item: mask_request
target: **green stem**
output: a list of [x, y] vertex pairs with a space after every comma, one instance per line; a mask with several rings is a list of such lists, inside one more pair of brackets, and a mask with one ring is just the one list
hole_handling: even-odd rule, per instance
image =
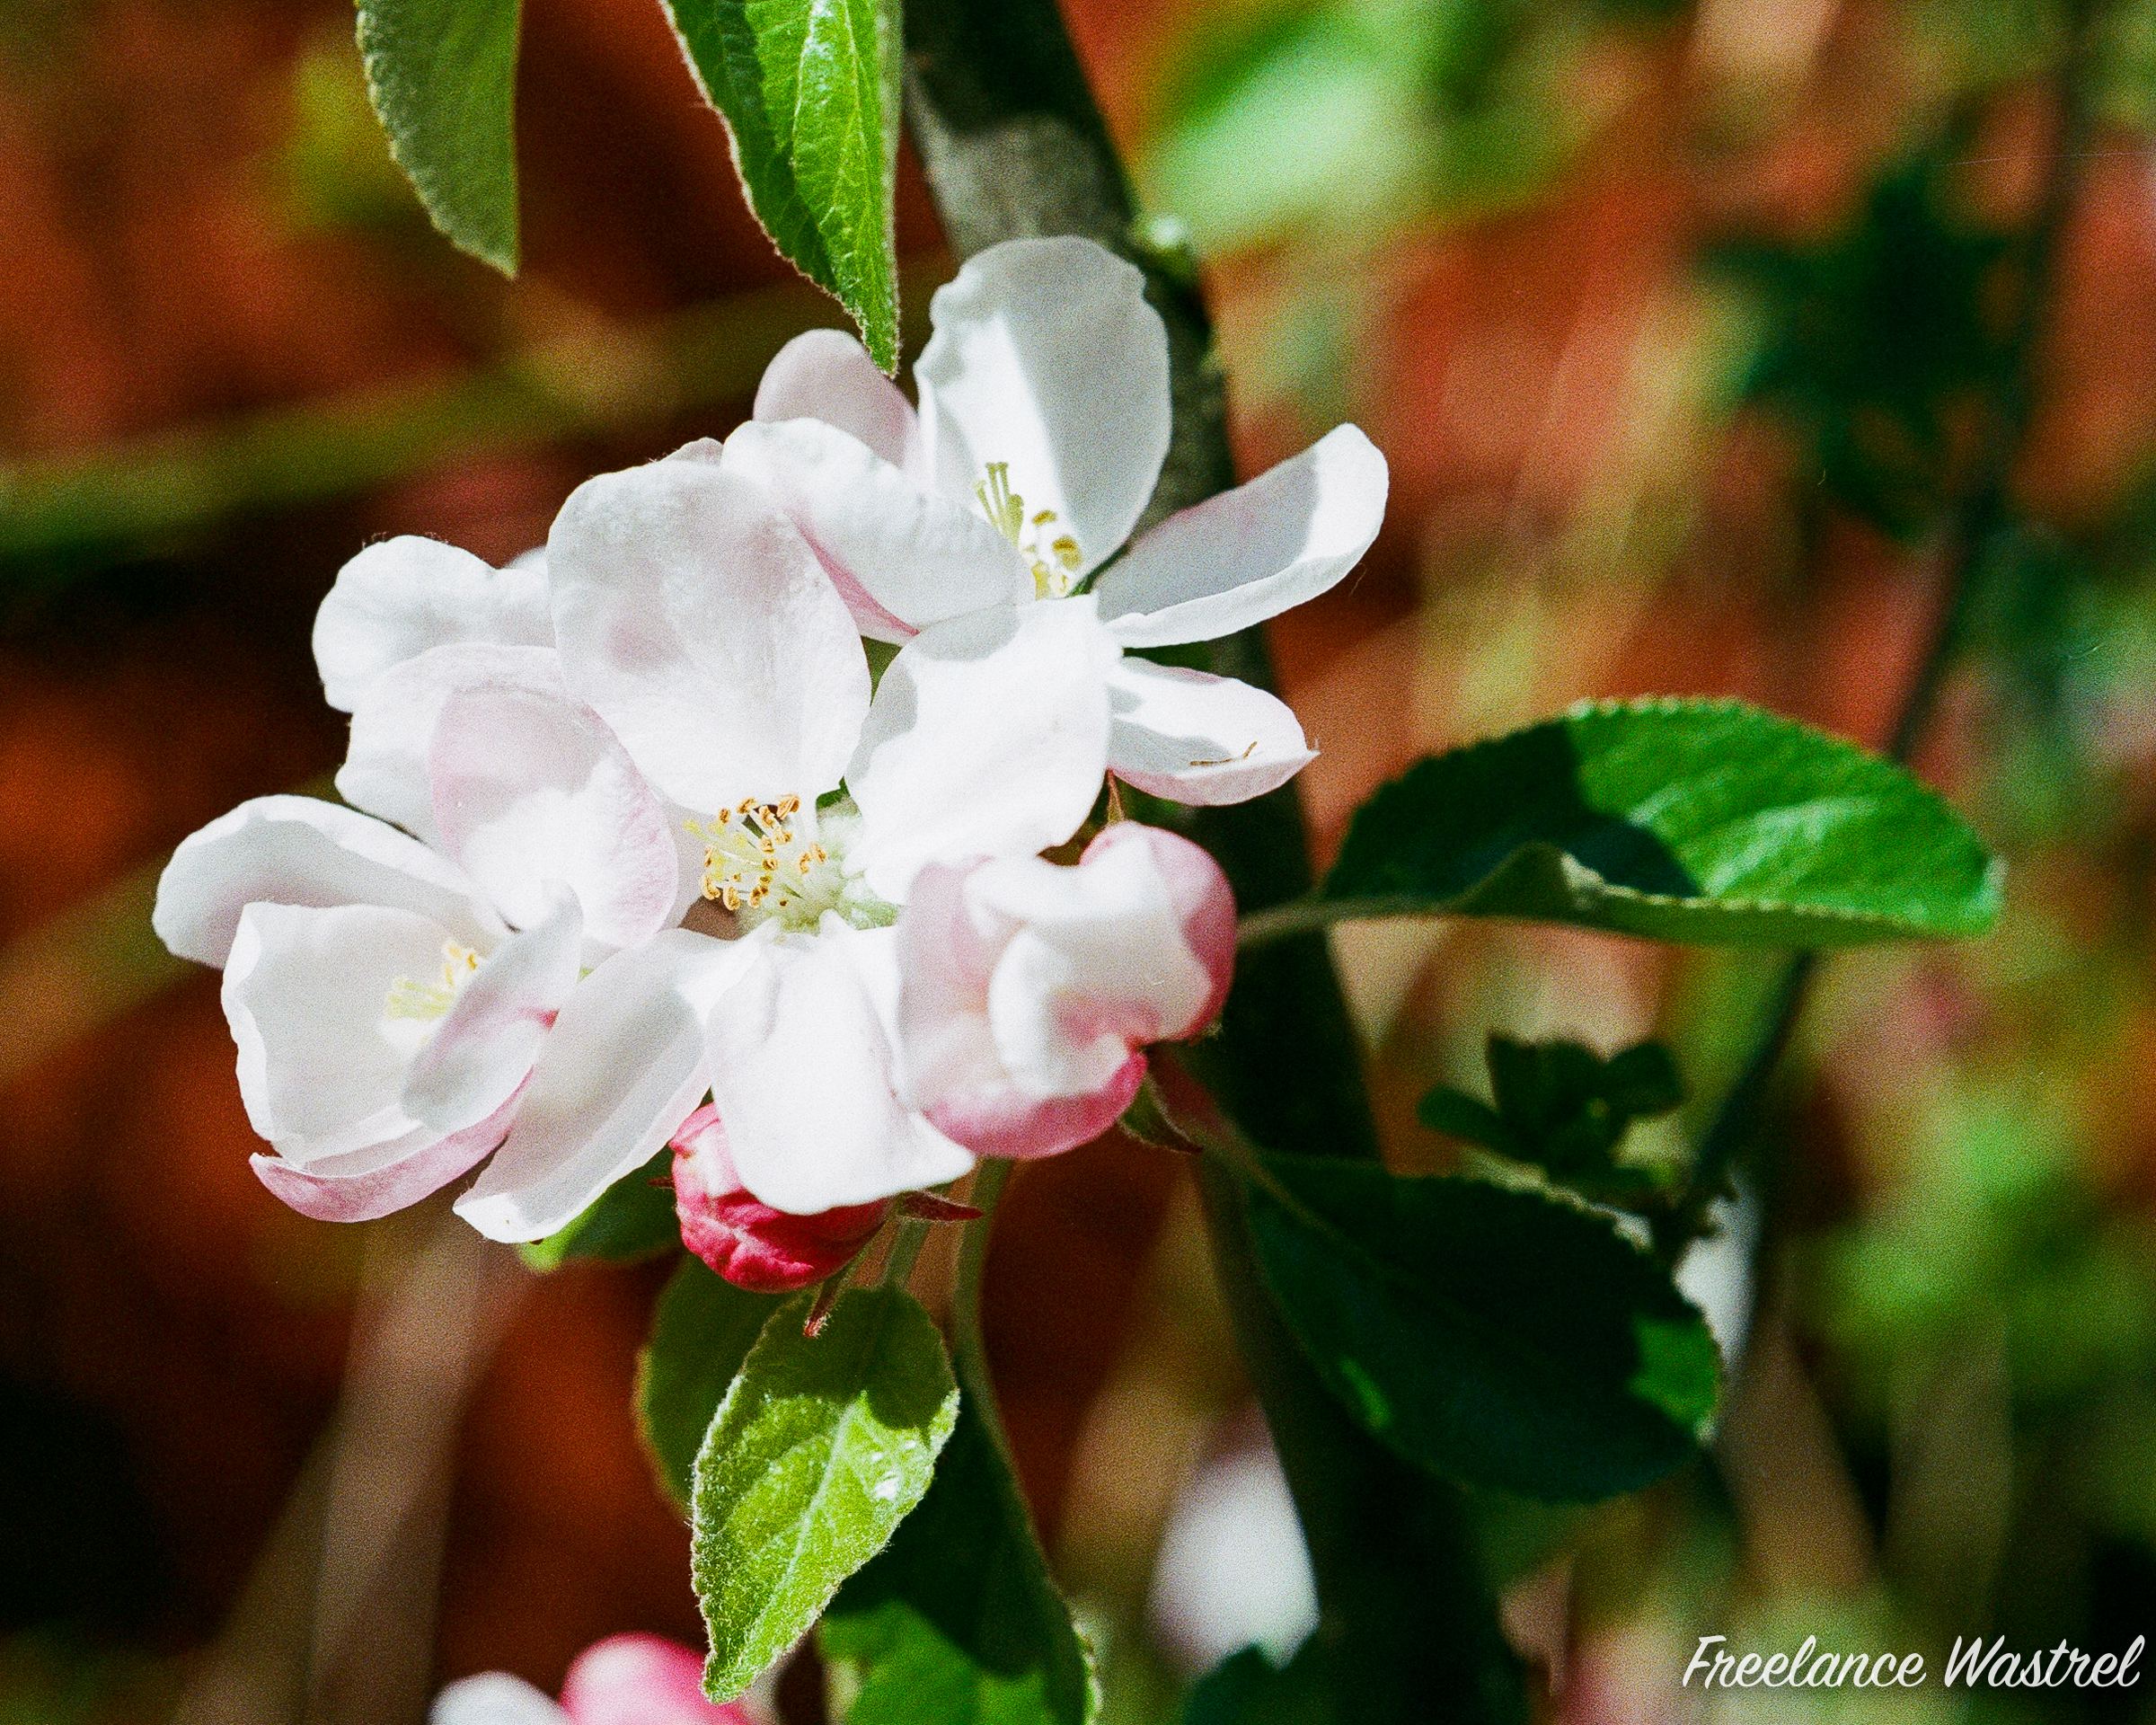
[[[2091, 66], [2103, 9], [2099, 0], [2075, 0], [2070, 8], [2068, 46], [2057, 73], [2057, 116], [2038, 209], [2022, 247], [2021, 289], [2004, 358], [1987, 398], [1982, 440], [1961, 495], [1942, 528], [1936, 553], [1941, 596], [1933, 631], [1895, 718], [1886, 746], [1890, 758], [1905, 764], [1929, 728], [1941, 686], [1964, 641], [1987, 553], [2011, 524], [2011, 479], [2034, 413], [2035, 372], [2054, 296], [2060, 239], [2072, 212], [2092, 122]], [[1781, 1056], [1791, 1041], [1821, 955], [1805, 951], [1792, 956], [1778, 977], [1755, 1043], [1704, 1136], [1684, 1190], [1656, 1226], [1656, 1246], [1666, 1261], [1674, 1262], [1704, 1229], [1707, 1212], [1725, 1186], [1732, 1163], [1747, 1141]]]
[[[1287, 1333], [1255, 1269], [1235, 1177], [1208, 1170], [1199, 1181], [1217, 1268], [1245, 1364], [1276, 1438], [1313, 1559], [1323, 1631], [1343, 1719], [1454, 1718], [1480, 1725], [1518, 1720], [1524, 1712], [1517, 1663], [1505, 1645], [1480, 1577], [1462, 1497], [1398, 1459], [1349, 1420]], [[947, 234], [960, 260], [1006, 239], [1054, 234], [1088, 236], [1136, 263], [1169, 338], [1173, 417], [1172, 441], [1143, 527], [1234, 483], [1222, 373], [1189, 259], [1145, 237], [1127, 179], [1053, 0], [910, 0], [906, 9], [907, 120]], [[1304, 931], [1243, 954], [1219, 1031], [1192, 1053], [1211, 1089], [1259, 1141], [1303, 1152], [1375, 1159], [1378, 1139], [1363, 1083], [1360, 1051], [1322, 936]], [[1215, 856], [1244, 909], [1261, 913], [1305, 894], [1312, 883], [1307, 831], [1292, 786], [1241, 805], [1190, 811], [1186, 830]], [[1263, 634], [1254, 629], [1209, 645], [1204, 668], [1270, 690], [1275, 681]]]
[[1008, 1465], [1011, 1458], [989, 1369], [981, 1318], [981, 1298], [994, 1211], [1013, 1165], [1006, 1160], [989, 1158], [981, 1162], [968, 1201], [984, 1213], [968, 1225], [961, 1241], [950, 1319], [950, 1340], [956, 1369], [961, 1384]]
[[879, 1278], [879, 1286], [903, 1287], [927, 1238], [932, 1224], [916, 1217], [907, 1217], [900, 1222], [895, 1233], [891, 1248]]

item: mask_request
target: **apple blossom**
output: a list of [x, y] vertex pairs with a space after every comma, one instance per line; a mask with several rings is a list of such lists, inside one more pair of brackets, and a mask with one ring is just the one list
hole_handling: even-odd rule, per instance
[[1036, 691], [1036, 703], [1064, 698], [1088, 721], [1102, 703], [1111, 712], [1103, 765], [1138, 788], [1184, 803], [1240, 802], [1282, 783], [1312, 756], [1293, 712], [1271, 695], [1237, 681], [1126, 657], [1123, 650], [1211, 640], [1254, 624], [1328, 589], [1360, 560], [1381, 524], [1388, 482], [1384, 459], [1356, 427], [1343, 426], [1253, 481], [1179, 513], [1125, 546], [1153, 492], [1170, 442], [1170, 392], [1165, 332], [1136, 269], [1090, 241], [1065, 237], [1009, 241], [975, 255], [932, 302], [934, 332], [916, 365], [917, 413], [853, 339], [827, 330], [797, 337], [766, 370], [751, 420], [726, 440], [722, 464], [763, 484], [811, 544], [864, 635], [904, 645], [886, 681], [940, 677], [948, 657], [1047, 612], [1068, 613], [1065, 651], [1088, 672], [1082, 686]]
[[714, 1703], [704, 1696], [702, 1686], [702, 1658], [692, 1650], [655, 1636], [623, 1633], [596, 1643], [578, 1657], [566, 1675], [559, 1704], [526, 1681], [502, 1672], [486, 1673], [453, 1683], [441, 1692], [429, 1712], [429, 1725], [758, 1725], [758, 1714], [745, 1703]]
[[[355, 1221], [402, 1208], [464, 1173], [508, 1137], [512, 1147], [459, 1207], [487, 1232], [487, 1203], [507, 1190], [519, 1216], [558, 1210], [564, 1221], [666, 1138], [702, 1087], [695, 1010], [676, 986], [724, 951], [718, 942], [670, 929], [689, 898], [674, 822], [596, 715], [566, 696], [551, 648], [534, 644], [529, 606], [505, 606], [484, 565], [429, 541], [403, 540], [369, 548], [340, 575], [316, 633], [324, 683], [354, 708], [354, 750], [340, 778], [358, 809], [294, 796], [248, 802], [182, 842], [162, 877], [153, 923], [173, 951], [225, 970], [223, 995], [250, 1121], [274, 1149], [253, 1166], [278, 1196], [311, 1216]], [[670, 1007], [679, 1035], [653, 1037]]]
[[1233, 898], [1218, 867], [1200, 847], [1162, 830], [1122, 821], [1108, 827], [1072, 867], [1032, 857], [926, 868], [897, 925], [900, 981], [897, 1018], [902, 1092], [947, 1136], [979, 1154], [1020, 1157], [1049, 1154], [1090, 1140], [1112, 1124], [1132, 1100], [1145, 1072], [1144, 1044], [1194, 1036], [1216, 1018], [1229, 988], [1235, 940]]
[[733, 915], [742, 932], [703, 1019], [711, 1093], [742, 1188], [770, 1207], [800, 1215], [869, 1203], [966, 1172], [973, 1159], [897, 1097], [890, 1068], [897, 982], [895, 921], [915, 874], [932, 860], [975, 854], [1024, 856], [1068, 838], [1088, 815], [1100, 786], [1109, 716], [1100, 681], [1107, 646], [1077, 610], [981, 615], [940, 634], [906, 676], [888, 675], [872, 699], [867, 661], [848, 612], [803, 536], [755, 483], [723, 467], [717, 445], [696, 444], [659, 463], [590, 480], [569, 499], [552, 527], [547, 554], [557, 649], [566, 689], [603, 720], [643, 778], [672, 804], [697, 811], [704, 893]]

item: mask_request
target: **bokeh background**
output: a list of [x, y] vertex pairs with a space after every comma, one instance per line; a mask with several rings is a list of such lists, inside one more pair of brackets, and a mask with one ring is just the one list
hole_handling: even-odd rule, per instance
[[[1842, 958], [1822, 969], [1715, 1244], [1689, 1272], [1734, 1366], [1713, 1459], [1636, 1499], [1568, 1516], [1486, 1502], [1484, 1544], [1546, 1715], [1613, 1723], [1698, 1714], [1678, 1683], [1695, 1636], [1944, 1651], [1957, 1634], [2115, 1650], [2156, 1628], [2156, 10], [1967, 0], [1073, 0], [1070, 24], [1153, 208], [1181, 221], [1207, 268], [1247, 471], [1353, 417], [1392, 462], [1391, 519], [1359, 572], [1273, 632], [1286, 688], [1324, 754], [1302, 778], [1321, 859], [1363, 794], [1418, 756], [1599, 694], [1731, 692], [1878, 745], [1907, 702], [1984, 481], [1985, 427], [2015, 424], [2004, 509], [1984, 514], [1963, 650], [1914, 759], [2012, 862], [2001, 927], [1968, 948]], [[343, 560], [376, 535], [426, 532], [500, 561], [535, 543], [579, 479], [730, 428], [782, 340], [836, 314], [772, 255], [652, 0], [527, 0], [519, 116], [527, 270], [504, 284], [432, 236], [367, 115], [345, 0], [0, 0], [0, 1722], [416, 1721], [441, 1680], [497, 1667], [551, 1686], [583, 1644], [628, 1628], [696, 1638], [684, 1529], [654, 1491], [628, 1415], [635, 1354], [664, 1266], [527, 1271], [429, 1209], [341, 1231], [286, 1213], [255, 1181], [214, 978], [165, 958], [146, 921], [155, 871], [178, 838], [246, 796], [320, 784], [342, 751], [307, 653], [311, 614]], [[999, 1225], [988, 1291], [991, 1346], [1029, 1495], [1104, 1663], [1117, 1721], [1171, 1720], [1188, 1674], [1251, 1638], [1290, 1647], [1310, 1608], [1291, 1522], [1211, 1288], [1188, 1181], [1171, 1155], [1111, 1140], [1021, 1172]], [[1460, 1149], [1414, 1124], [1415, 1099], [1439, 1080], [1477, 1090], [1486, 1032], [1671, 1042], [1695, 1100], [1638, 1149], [1681, 1156], [1760, 1027], [1776, 966], [1531, 929], [1400, 924], [1343, 930], [1338, 942], [1396, 1167], [1454, 1167]], [[2141, 1718], [2146, 1690], [1968, 1700], [1931, 1690], [1714, 1703], [1710, 1712]], [[913, 334], [950, 261], [910, 164], [899, 228]], [[2047, 189], [2067, 194], [2031, 327], [2018, 316]], [[791, 1721], [813, 1717], [817, 1680], [804, 1665], [774, 1697]]]

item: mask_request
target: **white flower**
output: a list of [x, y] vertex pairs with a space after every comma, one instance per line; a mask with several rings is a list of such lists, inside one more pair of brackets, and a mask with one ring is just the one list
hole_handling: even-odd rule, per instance
[[918, 413], [851, 338], [824, 331], [796, 338], [765, 372], [752, 420], [726, 440], [723, 464], [762, 483], [813, 546], [865, 635], [906, 644], [886, 677], [933, 682], [952, 650], [972, 657], [1000, 631], [1019, 636], [1045, 614], [1061, 614], [1065, 650], [1088, 670], [1083, 686], [1036, 690], [1035, 703], [1061, 698], [1089, 726], [1098, 707], [1111, 712], [1103, 763], [1119, 777], [1154, 794], [1189, 803], [1237, 802], [1281, 784], [1312, 756], [1293, 712], [1268, 694], [1233, 680], [1156, 666], [1122, 650], [1215, 639], [1256, 624], [1330, 588], [1362, 557], [1381, 524], [1388, 480], [1383, 458], [1356, 427], [1344, 426], [1254, 481], [1180, 513], [1124, 548], [1154, 488], [1171, 435], [1166, 335], [1135, 269], [1087, 240], [1009, 241], [975, 256], [932, 302], [934, 333], [917, 365]]
[[1233, 896], [1215, 862], [1197, 845], [1158, 829], [1122, 821], [1105, 828], [1074, 867], [1024, 857], [924, 869], [897, 926], [899, 983], [897, 1019], [903, 1093], [944, 1133], [978, 1154], [1021, 1157], [1048, 1154], [1082, 1144], [1107, 1129], [1128, 1105], [1145, 1072], [1144, 1045], [1196, 1035], [1217, 1017], [1231, 979], [1235, 938]]
[[490, 1233], [501, 1216], [570, 1218], [615, 1178], [652, 1154], [694, 1102], [702, 1081], [698, 1014], [680, 991], [723, 948], [670, 927], [689, 898], [676, 822], [596, 715], [569, 698], [529, 603], [502, 604], [501, 577], [450, 548], [408, 538], [373, 547], [348, 566], [317, 622], [317, 652], [327, 686], [354, 709], [354, 749], [339, 783], [359, 809], [290, 796], [247, 803], [182, 842], [161, 880], [154, 925], [173, 951], [220, 968], [249, 1119], [276, 1153], [253, 1158], [263, 1181], [296, 1209], [331, 1219], [362, 1219], [402, 1207], [458, 1177], [508, 1137], [508, 1147], [458, 1208]]

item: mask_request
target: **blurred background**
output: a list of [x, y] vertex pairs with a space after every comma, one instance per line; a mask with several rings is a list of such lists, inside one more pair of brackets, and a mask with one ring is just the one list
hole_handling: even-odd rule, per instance
[[[1695, 1638], [1944, 1652], [1957, 1634], [2113, 1651], [2156, 1627], [2156, 8], [2136, 0], [1074, 0], [1070, 22], [1152, 208], [1185, 225], [1208, 271], [1248, 472], [1352, 417], [1392, 462], [1390, 523], [1358, 574], [1274, 630], [1285, 686], [1323, 754], [1302, 778], [1321, 860], [1359, 798], [1418, 756], [1599, 694], [1735, 693], [1882, 747], [1894, 736], [1964, 563], [1957, 657], [1913, 756], [2012, 864], [2002, 926], [1970, 947], [1839, 958], [1824, 968], [1753, 1128], [1722, 1236], [1688, 1269], [1734, 1365], [1713, 1459], [1639, 1497], [1581, 1513], [1483, 1503], [1486, 1553], [1549, 1716], [1642, 1722], [1701, 1712], [1677, 1685]], [[245, 796], [321, 784], [343, 748], [307, 651], [312, 613], [342, 561], [376, 535], [426, 532], [499, 562], [535, 543], [579, 479], [730, 428], [780, 342], [836, 313], [774, 260], [652, 0], [526, 0], [519, 116], [527, 270], [507, 285], [431, 235], [367, 113], [345, 0], [0, 0], [0, 1725], [416, 1720], [442, 1680], [505, 1668], [551, 1688], [586, 1642], [629, 1628], [697, 1639], [684, 1529], [653, 1489], [628, 1412], [635, 1353], [666, 1267], [577, 1267], [539, 1278], [431, 1208], [343, 1230], [287, 1213], [256, 1183], [214, 976], [167, 959], [146, 927], [155, 874], [175, 841]], [[996, 1232], [987, 1322], [1026, 1488], [1104, 1665], [1116, 1721], [1172, 1720], [1188, 1676], [1251, 1639], [1290, 1649], [1311, 1612], [1292, 1517], [1226, 1338], [1186, 1175], [1171, 1156], [1113, 1140], [1021, 1172]], [[1632, 1147], [1681, 1158], [1768, 1022], [1780, 966], [1523, 928], [1391, 924], [1337, 940], [1396, 1167], [1458, 1165], [1413, 1106], [1438, 1081], [1480, 1092], [1486, 1033], [1669, 1041], [1694, 1100]], [[2142, 1717], [2141, 1690], [1968, 1699], [1936, 1689], [1716, 1701], [1709, 1712]], [[913, 335], [950, 262], [910, 164], [899, 229]], [[813, 1716], [813, 1671], [780, 1685], [789, 1718]]]

